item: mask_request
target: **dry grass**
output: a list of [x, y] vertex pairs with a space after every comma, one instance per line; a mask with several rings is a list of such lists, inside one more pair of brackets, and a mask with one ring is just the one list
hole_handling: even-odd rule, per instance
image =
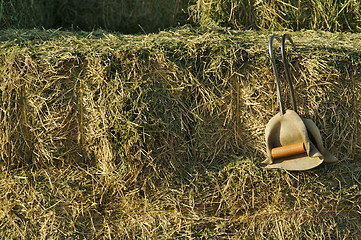
[[358, 239], [360, 235], [360, 165], [351, 164], [335, 167], [326, 167], [305, 173], [291, 173], [276, 171], [265, 171], [256, 166], [254, 161], [241, 158], [234, 158], [226, 165], [204, 169], [193, 170], [191, 175], [180, 184], [165, 186], [128, 188], [119, 175], [100, 176], [97, 169], [86, 169], [70, 167], [62, 169], [52, 167], [35, 171], [21, 170], [2, 173], [0, 188], [2, 192], [0, 214], [1, 222], [0, 227], [2, 236], [6, 238], [79, 238], [154, 239], [194, 238], [217, 239], [290, 239]]
[[234, 29], [240, 29], [281, 30], [290, 29], [297, 31], [304, 29], [315, 30], [338, 31], [349, 31], [360, 32], [359, 24], [361, 20], [361, 6], [359, 1], [331, 0], [288, 0], [284, 1], [264, 0], [256, 1], [244, 0], [240, 1], [234, 0], [212, 1], [213, 0], [193, 0], [189, 6], [189, 14], [195, 22], [202, 25], [206, 25], [210, 23], [215, 23], [225, 27], [230, 27]]
[[303, 29], [315, 30], [360, 32], [361, 12], [361, 3], [356, 0], [288, 0], [281, 1], [267, 0], [252, 1], [248, 0], [223, 0], [219, 1], [209, 0], [106, 0], [100, 1], [96, 0], [1, 0], [0, 4], [0, 29], [13, 28], [35, 28], [55, 29], [59, 28], [91, 31], [97, 29], [104, 29], [126, 33], [143, 33], [156, 32], [165, 28], [179, 26], [188, 22], [204, 26], [214, 23], [223, 27], [229, 27], [233, 29], [276, 30], [288, 30], [299, 31]]
[[235, 31], [183, 27], [156, 34], [142, 35], [116, 35], [105, 32], [13, 31], [1, 31], [4, 37], [0, 47], [0, 123], [0, 143], [2, 170], [0, 184], [0, 235], [6, 238], [58, 238], [179, 239], [359, 239], [361, 234], [360, 215], [360, 153], [359, 136], [361, 56], [358, 51], [361, 45], [358, 34], [336, 34], [309, 31], [295, 32], [292, 36], [300, 54], [291, 54], [295, 86], [300, 114], [314, 120], [321, 130], [326, 145], [342, 162], [332, 166], [325, 165], [307, 172], [266, 171], [259, 166], [264, 156], [265, 149], [263, 136], [265, 124], [278, 110], [273, 77], [267, 53], [268, 34], [264, 32]]

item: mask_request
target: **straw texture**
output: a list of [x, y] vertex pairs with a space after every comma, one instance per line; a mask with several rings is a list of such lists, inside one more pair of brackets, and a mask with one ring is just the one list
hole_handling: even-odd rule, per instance
[[[358, 34], [337, 34], [310, 31], [294, 32], [292, 37], [297, 47], [297, 53], [289, 50], [299, 114], [314, 121], [321, 131], [325, 146], [342, 161], [334, 166], [323, 166], [308, 172], [265, 171], [259, 166], [265, 155], [264, 131], [266, 124], [278, 111], [276, 91], [271, 65], [267, 54], [269, 34], [265, 32], [238, 31], [216, 28], [191, 28], [187, 26], [155, 34], [141, 35], [124, 35], [105, 32], [27, 31], [6, 30], [1, 32], [3, 39], [0, 46], [0, 158], [2, 171], [0, 179], [0, 234], [6, 238], [46, 238], [59, 239], [80, 236], [86, 238], [174, 238], [263, 238], [272, 239], [359, 238], [361, 234], [359, 215], [360, 207], [360, 98], [361, 42]], [[284, 87], [284, 96], [289, 91]]]

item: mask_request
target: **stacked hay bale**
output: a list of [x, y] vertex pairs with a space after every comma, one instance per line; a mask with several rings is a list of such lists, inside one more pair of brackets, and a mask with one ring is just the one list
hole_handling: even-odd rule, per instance
[[274, 1], [267, 0], [255, 1], [244, 0], [240, 1], [232, 0], [215, 1], [207, 0], [147, 0], [139, 0], [135, 1], [125, 0], [105, 0], [101, 1], [91, 0], [87, 1], [83, 0], [54, 0], [50, 1], [40, 0], [35, 1], [25, 0], [9, 0], [0, 2], [0, 28], [60, 28], [91, 31], [98, 28], [127, 33], [155, 32], [168, 27], [180, 26], [188, 22], [206, 26], [212, 23], [225, 27], [229, 27], [233, 29], [278, 30], [291, 29], [295, 31], [305, 29], [335, 31], [346, 31], [359, 32], [361, 19], [361, 4], [357, 1], [335, 1], [321, 0], [317, 1], [309, 0], [302, 1], [298, 0]]
[[[145, 168], [155, 174], [177, 172], [191, 164], [221, 163], [231, 155], [241, 155], [254, 158], [258, 162], [263, 158], [264, 148], [263, 134], [265, 125], [278, 110], [273, 76], [267, 54], [268, 35], [251, 32], [224, 32], [216, 30], [196, 30], [187, 28], [145, 36], [130, 36], [95, 33], [87, 35], [51, 32], [45, 33], [32, 31], [15, 40], [18, 33], [13, 31], [6, 32], [8, 39], [1, 47], [1, 160], [7, 167], [30, 164], [41, 165], [90, 164], [99, 166], [103, 172], [113, 172], [116, 168], [126, 175], [131, 171]], [[357, 144], [360, 107], [358, 91], [360, 82], [359, 67], [360, 57], [355, 50], [359, 42], [354, 34], [342, 35], [343, 40], [326, 33], [305, 32], [292, 34], [300, 54], [291, 53], [295, 85], [300, 114], [314, 120], [321, 130], [326, 145], [341, 159], [359, 157], [359, 148]]]
[[258, 166], [264, 157], [264, 128], [269, 119], [278, 112], [276, 89], [267, 50], [269, 34], [263, 32], [243, 31], [225, 31], [221, 29], [200, 29], [184, 27], [170, 31], [140, 36], [114, 34], [98, 31], [92, 33], [49, 31], [2, 31], [3, 40], [0, 45], [0, 150], [1, 175], [0, 190], [4, 194], [0, 201], [0, 233], [7, 238], [58, 238], [71, 237], [98, 238], [102, 236], [117, 238], [177, 238], [181, 237], [242, 238], [291, 239], [299, 237], [307, 238], [358, 238], [360, 234], [359, 223], [360, 191], [359, 183], [360, 135], [360, 41], [358, 34], [335, 34], [320, 32], [299, 32], [291, 34], [297, 46], [297, 53], [289, 49], [293, 78], [300, 115], [313, 119], [319, 127], [326, 146], [344, 162], [327, 168], [323, 166], [307, 172], [268, 171]]
[[268, 0], [254, 1], [244, 0], [240, 1], [234, 0], [215, 1], [207, 0], [193, 0], [189, 6], [189, 14], [195, 22], [202, 25], [206, 25], [210, 23], [215, 23], [225, 27], [230, 27], [234, 29], [263, 29], [276, 30], [291, 29], [295, 31], [305, 29], [335, 31], [349, 31], [360, 32], [359, 24], [361, 20], [361, 4], [357, 1], [347, 1], [303, 0], [305, 1], [295, 0], [278, 1]]

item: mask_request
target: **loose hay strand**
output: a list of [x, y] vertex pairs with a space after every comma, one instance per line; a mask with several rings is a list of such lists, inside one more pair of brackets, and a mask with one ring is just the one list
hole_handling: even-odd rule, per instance
[[80, 114], [80, 127], [79, 125], [80, 131], [80, 137], [82, 149], [82, 153], [83, 161], [85, 160], [85, 150], [84, 133], [84, 122], [83, 117], [84, 119], [83, 104], [83, 87], [82, 80], [79, 76], [81, 76], [81, 73], [80, 73], [78, 77], [79, 85], [79, 98]]

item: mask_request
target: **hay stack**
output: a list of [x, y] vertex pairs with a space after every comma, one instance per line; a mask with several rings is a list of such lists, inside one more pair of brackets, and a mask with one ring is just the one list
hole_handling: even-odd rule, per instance
[[88, 238], [183, 238], [238, 238], [293, 239], [299, 237], [307, 239], [324, 238], [360, 238], [359, 212], [360, 202], [359, 171], [360, 147], [359, 143], [360, 85], [361, 56], [358, 50], [361, 43], [358, 34], [335, 34], [319, 32], [296, 32], [291, 35], [298, 48], [298, 54], [290, 52], [294, 82], [300, 115], [313, 119], [319, 127], [326, 145], [344, 163], [305, 172], [267, 171], [258, 166], [265, 156], [264, 129], [269, 119], [278, 112], [276, 91], [270, 63], [267, 53], [268, 34], [250, 31], [225, 31], [221, 29], [199, 29], [185, 27], [166, 32], [140, 36], [110, 34], [105, 32], [16, 31], [12, 30], [0, 32], [7, 38], [0, 45], [0, 150], [2, 167], [0, 189], [4, 196], [0, 200], [0, 233], [7, 238], [62, 238], [72, 236]]
[[230, 27], [234, 29], [275, 30], [291, 29], [297, 31], [304, 29], [335, 31], [346, 31], [359, 32], [361, 19], [361, 4], [357, 1], [301, 0], [272, 1], [268, 0], [254, 1], [244, 0], [240, 1], [232, 0], [213, 1], [207, 0], [147, 0], [138, 0], [134, 1], [128, 0], [105, 0], [101, 1], [91, 0], [52, 0], [48, 1], [42, 0], [33, 1], [27, 0], [8, 0], [1, 1], [0, 12], [0, 28], [60, 28], [91, 31], [98, 28], [128, 33], [155, 32], [164, 28], [178, 26], [190, 22], [205, 26], [214, 23], [224, 27]]
[[360, 32], [359, 24], [361, 20], [361, 4], [357, 1], [347, 1], [307, 0], [303, 1], [297, 0], [275, 1], [268, 0], [254, 1], [244, 0], [240, 1], [232, 0], [217, 1], [205, 0], [193, 0], [189, 6], [189, 13], [195, 22], [202, 25], [206, 25], [210, 23], [215, 23], [225, 27], [231, 27], [234, 29], [244, 29], [277, 30], [290, 29], [297, 31], [304, 29], [315, 30], [338, 31], [349, 31]]
[[[172, 32], [164, 32], [143, 37], [104, 34], [84, 36], [64, 33], [64, 37], [50, 32], [40, 36], [38, 32], [23, 33], [23, 38], [3, 42], [1, 50], [1, 60], [2, 135], [1, 139], [2, 161], [8, 166], [30, 164], [49, 164], [88, 163], [98, 164], [106, 173], [120, 167], [125, 173], [131, 168], [151, 166], [156, 173], [162, 169], [179, 170], [190, 162], [208, 163], [221, 160], [227, 155], [241, 155], [262, 158], [264, 150], [263, 132], [265, 124], [277, 111], [276, 98], [271, 70], [266, 52], [268, 36], [251, 32], [226, 33], [214, 31], [196, 31], [186, 27]], [[293, 55], [294, 79], [300, 114], [314, 120], [321, 130], [326, 145], [341, 159], [358, 156], [357, 152], [359, 101], [359, 97], [356, 93], [359, 87], [359, 56], [348, 43], [355, 35], [346, 35], [345, 45], [336, 46], [337, 39], [331, 35], [305, 32], [293, 34], [294, 40], [299, 46], [300, 55]], [[6, 32], [10, 39], [18, 33]], [[33, 41], [26, 41], [30, 34]]]

